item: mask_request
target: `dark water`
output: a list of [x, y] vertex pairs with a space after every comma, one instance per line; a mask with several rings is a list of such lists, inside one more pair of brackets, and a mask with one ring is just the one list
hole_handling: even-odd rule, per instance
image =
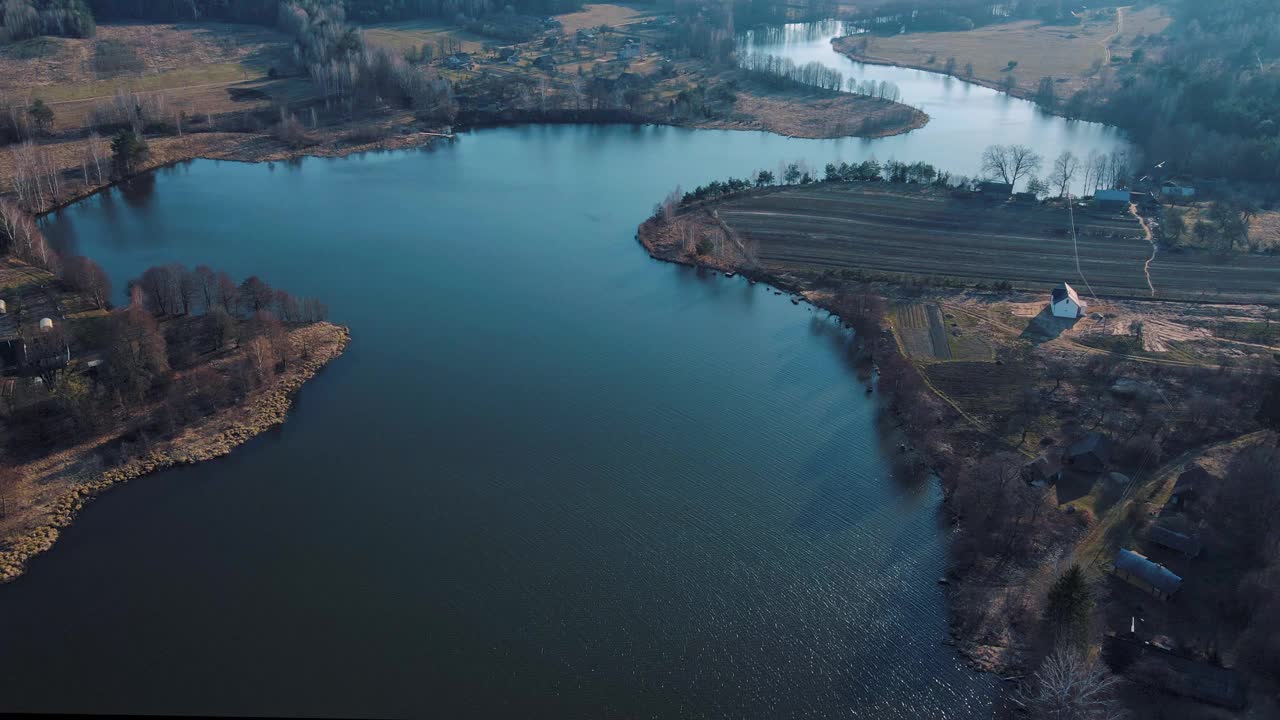
[[[150, 264], [177, 261], [261, 276], [298, 294], [322, 296], [355, 336], [351, 349], [304, 389], [287, 425], [217, 461], [133, 481], [96, 500], [21, 581], [0, 588], [0, 710], [425, 717], [753, 717], [968, 718], [989, 715], [992, 679], [968, 672], [945, 645], [945, 601], [935, 582], [945, 563], [936, 487], [892, 478], [868, 401], [847, 356], [851, 338], [817, 314], [757, 285], [651, 261], [632, 239], [636, 225], [666, 190], [803, 156], [817, 163], [891, 147], [858, 141], [804, 142], [760, 134], [621, 127], [527, 127], [470, 133], [443, 149], [269, 166], [201, 161], [170, 169], [76, 205], [48, 221], [49, 234], [101, 261], [120, 285]], [[973, 163], [992, 133], [977, 129], [966, 147], [910, 146], [913, 158]], [[1115, 141], [1094, 125], [1073, 141]]]

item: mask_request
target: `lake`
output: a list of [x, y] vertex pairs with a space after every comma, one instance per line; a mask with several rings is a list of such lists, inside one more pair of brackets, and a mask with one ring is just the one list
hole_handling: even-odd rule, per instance
[[[97, 499], [23, 579], [0, 588], [0, 710], [21, 711], [424, 717], [967, 718], [989, 716], [994, 678], [971, 673], [946, 645], [946, 601], [935, 581], [945, 570], [945, 536], [936, 484], [893, 477], [888, 447], [851, 356], [854, 339], [830, 319], [761, 285], [652, 261], [633, 239], [636, 226], [668, 190], [800, 159], [819, 169], [828, 161], [897, 157], [971, 175], [986, 144], [1033, 140], [1043, 155], [1113, 149], [1124, 142], [1110, 129], [1046, 116], [1025, 102], [926, 72], [842, 65], [895, 82], [934, 118], [922, 131], [880, 140], [806, 141], [756, 133], [620, 126], [532, 126], [472, 131], [434, 149], [270, 165], [196, 161], [160, 171], [69, 207], [45, 223], [56, 243], [100, 260], [118, 286], [156, 263], [204, 264], [325, 300], [354, 336], [350, 349], [303, 389], [287, 424], [219, 460], [135, 480]], [[814, 33], [797, 29], [769, 46], [802, 58]]]

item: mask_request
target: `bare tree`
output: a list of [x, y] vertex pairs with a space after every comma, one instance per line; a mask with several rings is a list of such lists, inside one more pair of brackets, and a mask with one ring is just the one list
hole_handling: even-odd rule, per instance
[[1026, 145], [992, 145], [985, 149], [982, 158], [982, 170], [992, 177], [999, 177], [1012, 186], [1016, 186], [1020, 179], [1038, 171], [1042, 163], [1042, 157]]
[[1062, 152], [1055, 161], [1050, 177], [1050, 182], [1059, 189], [1059, 197], [1064, 197], [1079, 167], [1079, 162], [1072, 152], [1068, 150]]
[[109, 300], [111, 293], [111, 283], [108, 275], [94, 260], [81, 256], [71, 258], [64, 263], [63, 276], [65, 281], [74, 288], [87, 293], [99, 308], [104, 308]]
[[1058, 646], [1042, 663], [1029, 684], [1019, 692], [1019, 702], [1029, 709], [1033, 718], [1049, 720], [1112, 720], [1122, 717], [1123, 713], [1113, 695], [1120, 678], [1109, 673], [1099, 661], [1068, 646]]

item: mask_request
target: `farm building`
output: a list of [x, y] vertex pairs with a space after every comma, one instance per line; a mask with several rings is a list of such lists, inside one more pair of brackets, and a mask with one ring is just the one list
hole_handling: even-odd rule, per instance
[[1039, 487], [1057, 482], [1061, 477], [1061, 466], [1060, 462], [1045, 455], [1041, 455], [1022, 467], [1022, 478], [1030, 485]]
[[554, 57], [548, 54], [537, 57], [532, 63], [534, 67], [550, 72], [554, 71], [556, 67], [556, 63]]
[[1105, 472], [1110, 460], [1110, 438], [1095, 432], [1087, 435], [1069, 447], [1067, 454], [1067, 464], [1077, 471], [1095, 473]]
[[454, 69], [462, 69], [469, 68], [472, 64], [472, 59], [470, 53], [460, 52], [446, 56], [444, 62], [447, 68]]
[[639, 43], [632, 38], [628, 38], [623, 45], [618, 51], [617, 55], [620, 60], [628, 60], [637, 57], [641, 54], [641, 47]]
[[1051, 296], [1051, 311], [1055, 317], [1075, 319], [1084, 316], [1088, 304], [1080, 299], [1074, 288], [1064, 282], [1061, 286], [1053, 289]]
[[979, 185], [979, 192], [984, 196], [995, 199], [1006, 200], [1013, 194], [1013, 184], [987, 181], [982, 181]]
[[1188, 198], [1196, 196], [1196, 188], [1187, 178], [1174, 178], [1164, 181], [1160, 186], [1162, 194], [1167, 197], [1180, 198]]
[[1107, 210], [1128, 210], [1131, 200], [1131, 196], [1128, 190], [1111, 189], [1096, 191], [1093, 200], [1094, 206], [1100, 209]]
[[1198, 539], [1162, 526], [1154, 526], [1149, 530], [1148, 539], [1152, 542], [1163, 547], [1177, 551], [1191, 558], [1197, 557], [1201, 553], [1202, 545]]
[[1114, 561], [1114, 571], [1116, 576], [1136, 587], [1162, 600], [1167, 600], [1175, 594], [1182, 584], [1182, 578], [1172, 572], [1162, 565], [1151, 561], [1145, 556], [1130, 549], [1121, 549]]
[[[1246, 696], [1243, 679], [1236, 670], [1196, 660], [1141, 640], [1131, 634], [1108, 636], [1104, 643], [1103, 656], [1113, 671], [1128, 675], [1130, 680], [1148, 685], [1153, 685], [1166, 692], [1231, 709], [1240, 709], [1245, 706]], [[1139, 670], [1144, 668], [1148, 671], [1128, 673], [1130, 669]]]

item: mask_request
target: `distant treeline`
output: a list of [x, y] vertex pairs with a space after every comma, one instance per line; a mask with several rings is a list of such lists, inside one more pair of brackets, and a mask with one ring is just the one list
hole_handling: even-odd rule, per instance
[[89, 37], [93, 35], [96, 27], [93, 15], [83, 0], [5, 0], [0, 5], [0, 42], [16, 41], [43, 35], [78, 37]]
[[675, 207], [735, 194], [750, 189], [774, 186], [781, 177], [781, 185], [806, 185], [818, 182], [886, 181], [896, 183], [930, 184], [942, 187], [967, 188], [974, 184], [971, 178], [939, 170], [931, 164], [922, 162], [907, 163], [890, 159], [882, 163], [873, 158], [857, 163], [827, 163], [820, 179], [804, 161], [795, 161], [781, 166], [778, 173], [766, 170], [759, 170], [754, 178], [729, 178], [723, 181], [715, 180], [687, 192], [675, 191], [654, 209], [655, 216], [671, 215]]
[[[512, 0], [505, 2], [490, 0], [340, 0], [339, 4], [347, 19], [356, 22], [372, 22], [393, 21], [423, 17], [454, 17], [461, 15], [474, 18], [501, 12], [509, 5], [516, 13], [542, 15], [570, 12], [582, 8], [580, 0]], [[87, 0], [95, 16], [100, 19], [185, 20], [198, 19], [273, 25], [284, 0]]]
[[1140, 63], [1137, 73], [1124, 81], [1082, 90], [1059, 107], [1068, 116], [1099, 120], [1128, 129], [1153, 163], [1166, 162], [1166, 169], [1208, 177], [1224, 177], [1269, 184], [1280, 180], [1280, 6], [1273, 0], [1217, 0], [1211, 3], [1180, 0], [1168, 4], [1176, 21], [1163, 36], [1148, 39], [1151, 50], [1135, 54], [1130, 63]]
[[1085, 3], [1060, 0], [1004, 0], [998, 3], [987, 0], [932, 0], [928, 2], [917, 0], [888, 0], [880, 3], [860, 3], [852, 19], [856, 26], [869, 31], [898, 33], [903, 30], [912, 32], [962, 31], [989, 24], [1020, 19], [1034, 19], [1052, 23], [1073, 24], [1080, 22], [1072, 12], [1083, 8]]

